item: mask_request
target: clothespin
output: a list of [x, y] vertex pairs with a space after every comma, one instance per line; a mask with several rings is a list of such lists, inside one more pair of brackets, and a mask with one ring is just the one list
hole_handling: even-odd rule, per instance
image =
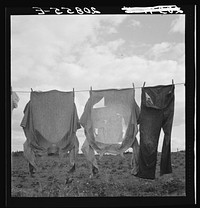
[[31, 92], [33, 92], [33, 89], [31, 87]]
[[174, 85], [174, 80], [172, 78], [172, 85]]
[[133, 95], [135, 98], [135, 88], [134, 83], [132, 83], [133, 89]]
[[74, 87], [73, 90], [73, 99], [75, 96]]
[[143, 84], [143, 88], [145, 86], [146, 82], [144, 82]]
[[90, 88], [90, 97], [92, 100], [92, 85]]
[[90, 88], [90, 97], [92, 93], [92, 85]]

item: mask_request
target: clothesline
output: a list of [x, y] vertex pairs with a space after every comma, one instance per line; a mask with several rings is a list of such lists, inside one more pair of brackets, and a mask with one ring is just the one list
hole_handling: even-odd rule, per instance
[[[15, 92], [17, 92], [17, 93], [30, 93], [31, 91], [20, 91], [20, 90], [14, 90]], [[74, 90], [74, 92], [89, 92], [90, 90]], [[185, 83], [175, 83], [174, 85], [185, 85]], [[134, 89], [140, 89], [144, 87], [134, 87]], [[121, 88], [121, 89], [126, 89], [126, 88]], [[42, 92], [41, 90], [40, 92]], [[39, 90], [36, 90], [39, 91]], [[127, 88], [127, 89], [129, 89]], [[116, 89], [117, 89], [117, 88]]]

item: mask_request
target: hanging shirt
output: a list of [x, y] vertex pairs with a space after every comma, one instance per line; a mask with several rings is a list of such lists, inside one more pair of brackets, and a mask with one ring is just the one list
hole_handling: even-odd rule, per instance
[[[85, 108], [80, 120], [81, 125], [85, 128], [86, 140], [83, 145], [82, 150], [86, 156], [86, 157], [93, 165], [97, 165], [94, 155], [92, 151], [96, 151], [101, 155], [105, 154], [103, 153], [121, 154], [129, 148], [134, 142], [136, 138], [135, 137], [138, 131], [137, 126], [137, 120], [139, 116], [139, 108], [134, 98], [134, 89], [111, 90], [98, 90], [92, 91], [90, 97], [85, 106]], [[103, 106], [99, 107], [98, 103], [102, 102], [102, 100], [104, 101]]]
[[[76, 107], [74, 103], [73, 92], [62, 92], [55, 90], [46, 92], [31, 92], [31, 97], [29, 102], [26, 106], [24, 110], [24, 116], [22, 120], [21, 125], [23, 127], [28, 143], [29, 147], [36, 153], [40, 154], [47, 153], [48, 149], [51, 148], [59, 147], [60, 151], [70, 151], [74, 146], [76, 138], [76, 131], [80, 126], [78, 117]], [[30, 158], [30, 156], [27, 157]]]

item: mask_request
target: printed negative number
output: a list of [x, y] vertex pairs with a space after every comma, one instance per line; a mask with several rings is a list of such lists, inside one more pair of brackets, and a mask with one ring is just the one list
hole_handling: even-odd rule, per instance
[[65, 9], [68, 14], [74, 14], [74, 11], [73, 13], [72, 9], [64, 7], [61, 7], [61, 9]]
[[75, 7], [76, 12], [79, 14], [83, 14], [85, 12], [79, 7]]
[[45, 14], [44, 10], [39, 7], [33, 7], [31, 8], [35, 9], [36, 12], [38, 12], [38, 14]]
[[84, 7], [83, 9], [79, 7], [76, 7], [73, 9], [65, 7], [62, 7], [59, 9], [60, 8], [50, 7], [49, 10], [45, 10], [39, 7], [32, 7], [37, 13], [38, 14], [44, 15], [44, 14], [48, 13], [52, 13], [52, 12], [58, 15], [67, 14], [100, 14], [101, 12], [97, 10], [96, 9], [95, 7], [91, 7], [91, 8]]
[[60, 15], [64, 13], [61, 11], [59, 10], [61, 9], [50, 7], [50, 9], [54, 9], [56, 14]]
[[92, 13], [93, 14], [97, 13], [98, 14], [102, 13], [101, 12], [96, 10], [96, 8], [95, 7], [91, 7]]
[[85, 7], [83, 9], [85, 13], [86, 13], [90, 14], [91, 12], [91, 10], [89, 8]]
[[93, 14], [98, 13], [98, 14], [102, 12], [96, 10], [96, 8], [92, 7], [91, 6], [91, 11], [89, 8], [85, 7], [82, 9], [79, 7], [75, 7], [76, 12], [79, 14], [85, 14], [83, 13], [91, 14], [89, 13]]

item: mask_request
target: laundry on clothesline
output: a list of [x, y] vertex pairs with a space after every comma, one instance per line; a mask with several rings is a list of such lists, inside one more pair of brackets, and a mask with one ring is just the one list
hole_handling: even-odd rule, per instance
[[[88, 161], [99, 170], [98, 165], [95, 156], [94, 151], [100, 154], [101, 158], [105, 153], [118, 154], [123, 155], [124, 152], [131, 147], [134, 149], [133, 154], [132, 161], [133, 167], [133, 172], [137, 173], [138, 167], [137, 168], [138, 160], [138, 142], [136, 138], [136, 135], [138, 131], [137, 122], [139, 115], [139, 108], [134, 98], [134, 89], [112, 90], [91, 90], [90, 97], [86, 103], [84, 111], [80, 119], [80, 123], [84, 128], [86, 139], [82, 147], [82, 151], [85, 155]], [[97, 104], [103, 101], [103, 107], [95, 107], [96, 103]]]
[[21, 127], [23, 128], [25, 135], [27, 139], [24, 145], [24, 153], [26, 158], [33, 167], [37, 168], [35, 156], [40, 155], [47, 155], [51, 150], [49, 149], [58, 149], [60, 155], [69, 151], [73, 153], [70, 154], [70, 161], [73, 166], [75, 162], [76, 153], [78, 153], [78, 149], [79, 143], [76, 134], [77, 129], [81, 128], [78, 116], [76, 107], [74, 101], [73, 93], [71, 92], [67, 93], [54, 90], [46, 92], [31, 92], [30, 100], [27, 104], [24, 110], [24, 116], [21, 122]]
[[140, 132], [139, 171], [136, 175], [142, 178], [154, 179], [155, 177], [156, 166], [157, 158], [157, 151], [160, 134], [161, 128], [163, 129], [164, 133], [164, 137], [161, 157], [160, 170], [160, 175], [167, 174], [172, 172], [171, 161], [171, 134], [173, 121], [174, 111], [174, 92], [175, 88], [174, 85], [168, 85], [164, 86], [148, 87], [142, 89], [141, 102], [141, 109], [139, 121], [140, 125], [139, 132]]
[[[63, 92], [56, 90], [47, 91], [45, 92], [31, 91], [30, 96], [30, 100], [24, 108], [24, 116], [21, 123], [27, 140], [24, 144], [24, 154], [26, 158], [33, 167], [37, 168], [36, 161], [36, 156], [51, 153], [61, 154], [70, 151], [70, 161], [71, 165], [75, 164], [76, 153], [78, 153], [79, 143], [76, 132], [82, 125], [86, 138], [81, 149], [89, 163], [98, 170], [98, 163], [95, 156], [95, 151], [100, 155], [100, 159], [106, 153], [123, 156], [123, 153], [131, 147], [133, 150], [131, 162], [132, 168], [131, 172], [136, 176], [149, 179], [154, 179], [156, 166], [158, 144], [161, 128], [164, 132], [164, 138], [161, 159], [160, 174], [172, 173], [171, 160], [171, 134], [174, 114], [175, 90], [175, 83], [169, 85], [161, 85], [146, 87], [143, 84], [141, 96], [141, 107], [138, 106], [135, 100], [135, 88], [133, 83], [133, 88], [94, 90], [90, 88], [89, 98], [85, 105], [84, 111], [81, 116], [80, 121], [77, 114], [77, 110], [74, 101], [75, 90], [68, 92]], [[138, 143], [136, 136], [139, 131], [140, 135], [140, 143]], [[20, 99], [16, 97], [16, 101]]]
[[19, 97], [16, 92], [11, 90], [11, 110], [13, 110], [13, 109], [18, 107], [18, 103], [20, 99], [19, 98]]

